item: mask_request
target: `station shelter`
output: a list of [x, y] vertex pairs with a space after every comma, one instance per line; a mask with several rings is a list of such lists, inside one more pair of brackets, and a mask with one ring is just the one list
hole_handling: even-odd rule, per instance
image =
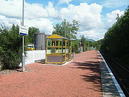
[[55, 34], [48, 36], [46, 40], [46, 56], [45, 63], [51, 64], [49, 63], [56, 64], [61, 64], [66, 62], [70, 60], [71, 60], [72, 56], [72, 47], [71, 45], [72, 43], [73, 42], [68, 39], [59, 35]]

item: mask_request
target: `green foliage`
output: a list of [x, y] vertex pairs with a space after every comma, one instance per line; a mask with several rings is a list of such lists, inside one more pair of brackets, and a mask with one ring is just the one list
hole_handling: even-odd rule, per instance
[[30, 27], [29, 30], [28, 35], [26, 37], [26, 44], [33, 44], [34, 42], [34, 35], [40, 32], [38, 28], [32, 27]]
[[100, 49], [103, 39], [100, 39], [100, 40], [93, 42], [93, 47], [97, 48], [96, 49], [96, 50], [100, 50]]
[[101, 43], [102, 40], [95, 41], [90, 39], [88, 39], [83, 36], [81, 36], [80, 43], [83, 48], [83, 51], [92, 50], [96, 50], [94, 49], [99, 50], [100, 49]]
[[67, 37], [69, 39], [76, 39], [76, 35], [78, 30], [79, 30], [79, 25], [77, 21], [75, 20], [72, 21], [72, 23], [69, 23], [69, 22], [65, 20], [60, 23], [62, 24], [56, 24], [54, 27], [54, 29], [53, 34], [57, 34], [63, 36], [63, 37]]
[[97, 42], [89, 40], [83, 36], [81, 36], [81, 39], [77, 39], [76, 36], [77, 32], [79, 29], [79, 23], [77, 21], [73, 20], [72, 23], [67, 22], [69, 21], [63, 20], [61, 24], [56, 24], [54, 27], [54, 29], [53, 34], [57, 34], [63, 36], [63, 37], [67, 37], [69, 39], [74, 39], [76, 40], [72, 41], [72, 44], [73, 52], [77, 52], [76, 53], [80, 52], [80, 47], [83, 47], [83, 51], [94, 49], [99, 49], [100, 47], [101, 42], [99, 41], [95, 41]]
[[89, 50], [96, 50], [94, 49], [99, 50], [100, 49], [101, 43], [102, 40], [95, 41], [88, 39], [83, 35], [82, 35], [80, 39], [77, 39], [72, 42], [73, 46], [72, 44], [73, 50], [73, 52], [79, 53], [81, 48], [79, 47], [82, 47], [83, 52]]
[[109, 29], [105, 35], [104, 39], [102, 43], [101, 50], [102, 51], [106, 54], [113, 57], [114, 58], [115, 58], [119, 59], [122, 64], [129, 64], [129, 8], [125, 11], [124, 15], [118, 18], [117, 17], [117, 22]]
[[[0, 30], [0, 65], [2, 65], [3, 69], [13, 69], [17, 68], [20, 62], [21, 62], [22, 48], [22, 38], [19, 34], [19, 26], [17, 25], [15, 26], [14, 24], [10, 29], [4, 28], [6, 27], [1, 27]], [[29, 27], [29, 32], [28, 36], [24, 36], [26, 37], [26, 46], [29, 43], [33, 43], [34, 41], [34, 35], [35, 33], [39, 33], [39, 30], [37, 28], [31, 27], [30, 29]]]
[[75, 20], [71, 21], [73, 22], [71, 23], [65, 20], [60, 23], [62, 24], [56, 24], [54, 27], [54, 29], [53, 34], [57, 34], [67, 38], [70, 39], [75, 39], [77, 40], [72, 41], [72, 45], [73, 51], [74, 52], [78, 53], [79, 52], [78, 47], [79, 49], [79, 41], [76, 39], [76, 35], [78, 30], [79, 30], [79, 23]]
[[21, 38], [18, 32], [19, 32], [19, 27], [14, 25], [9, 29], [9, 30], [5, 28], [3, 29], [2, 27], [0, 30], [1, 31], [0, 34], [0, 56], [1, 60], [0, 61], [2, 62], [0, 62], [3, 66], [3, 68], [11, 68], [9, 69], [15, 68], [17, 67], [21, 60], [20, 58], [21, 54], [21, 48], [20, 50], [21, 46]]
[[79, 53], [80, 52], [79, 49], [79, 40], [77, 39], [75, 40], [73, 40], [72, 43], [72, 52]]

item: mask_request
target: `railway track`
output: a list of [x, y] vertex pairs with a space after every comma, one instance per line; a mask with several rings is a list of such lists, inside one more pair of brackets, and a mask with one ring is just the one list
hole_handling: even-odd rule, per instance
[[128, 67], [121, 64], [120, 64], [118, 60], [111, 58], [110, 58], [106, 56], [104, 56], [104, 57], [107, 62], [109, 66], [116, 78], [118, 82], [123, 90], [123, 91], [127, 97], [129, 97], [129, 68]]

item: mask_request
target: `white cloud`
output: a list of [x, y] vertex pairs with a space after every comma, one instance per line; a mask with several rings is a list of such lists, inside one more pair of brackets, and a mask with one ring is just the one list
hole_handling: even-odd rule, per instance
[[59, 3], [60, 4], [68, 4], [73, 0], [59, 0], [58, 4]]
[[[41, 32], [44, 32], [48, 34], [51, 34], [52, 30], [53, 32], [53, 27], [52, 23], [49, 19], [45, 18], [39, 18], [35, 19], [25, 19], [25, 25], [31, 27], [35, 27], [39, 28]], [[4, 25], [10, 27], [13, 25], [11, 24], [16, 24], [20, 25], [20, 20], [15, 18], [11, 18], [1, 15], [0, 16], [0, 25]]]
[[60, 12], [62, 20], [63, 19], [72, 20], [74, 19], [80, 22], [81, 29], [79, 30], [87, 30], [98, 27], [102, 25], [101, 16], [101, 12], [102, 8], [101, 6], [97, 4], [93, 4], [89, 5], [86, 3], [82, 3], [78, 6], [72, 5], [70, 5], [66, 8], [62, 8]]
[[80, 3], [80, 5], [76, 6], [71, 4], [66, 8], [62, 8], [60, 11], [60, 16], [62, 19], [66, 19], [70, 21], [75, 19], [75, 20], [79, 21], [80, 25], [80, 29], [79, 32], [80, 32], [88, 37], [98, 39], [96, 35], [100, 33], [98, 30], [99, 29], [101, 29], [103, 25], [101, 18], [101, 16], [102, 6], [95, 3], [93, 4], [88, 5], [87, 3]]
[[99, 40], [100, 39], [104, 38], [104, 34], [106, 34], [101, 32], [105, 32], [105, 30], [101, 31], [102, 30], [99, 30], [95, 29], [97, 30], [94, 29], [92, 30], [84, 31], [80, 32], [80, 35], [83, 35], [89, 39]]
[[106, 14], [105, 21], [103, 21], [107, 23], [105, 24], [106, 28], [108, 28], [112, 26], [117, 20], [117, 15], [118, 13], [120, 17], [121, 16], [125, 13], [123, 12], [125, 11], [115, 10], [111, 12]]
[[[56, 17], [57, 13], [52, 3], [50, 1], [49, 4], [45, 7], [41, 6], [43, 5], [37, 4], [32, 4], [25, 2], [25, 25], [29, 26], [33, 26], [38, 28], [42, 31], [41, 32], [51, 33], [53, 29], [52, 21], [49, 20], [49, 17]], [[13, 24], [20, 24], [21, 20], [20, 20], [22, 8], [22, 0], [0, 0], [0, 24], [4, 24], [4, 25], [9, 27]]]
[[41, 32], [45, 32], [47, 34], [51, 34], [52, 30], [53, 32], [53, 27], [52, 23], [49, 19], [45, 18], [39, 18], [37, 19], [28, 19], [24, 21], [26, 21], [26, 25], [27, 25], [39, 28]]
[[129, 4], [129, 0], [104, 0], [106, 1], [102, 2], [102, 4], [104, 7], [111, 8], [116, 8], [124, 6], [128, 6]]
[[21, 6], [20, 8], [21, 5], [19, 4], [22, 4], [21, 1], [17, 0], [0, 0], [0, 14], [8, 16], [20, 17], [21, 13]]
[[[60, 0], [60, 2], [62, 2], [66, 3], [69, 5], [67, 7], [59, 9], [54, 6], [52, 2], [49, 2], [48, 5], [44, 6], [40, 4], [31, 3], [33, 4], [31, 4], [26, 2], [25, 5], [25, 25], [29, 26], [33, 26], [39, 28], [41, 32], [50, 33], [52, 32], [53, 28], [53, 24], [55, 24], [61, 20], [59, 19], [66, 19], [69, 21], [76, 19], [75, 20], [79, 21], [80, 25], [79, 35], [80, 34], [82, 34], [89, 38], [95, 39], [95, 40], [103, 38], [104, 34], [105, 31], [106, 33], [107, 28], [111, 27], [111, 26], [116, 20], [117, 13], [119, 13], [119, 15], [121, 15], [125, 12], [119, 10], [115, 10], [105, 15], [107, 16], [103, 17], [102, 18], [102, 13], [101, 15], [102, 9], [103, 7], [100, 5], [95, 3], [91, 4], [84, 3], [80, 3], [80, 5], [77, 5], [69, 4], [68, 3], [72, 1], [73, 0]], [[0, 24], [5, 24], [6, 26], [10, 26], [13, 24], [20, 24], [21, 10], [21, 8], [22, 0], [0, 0]], [[104, 21], [103, 20], [104, 17], [105, 18]], [[57, 22], [54, 22], [55, 21]]]
[[[57, 14], [55, 9], [52, 3], [50, 1], [48, 5], [49, 6], [44, 7], [43, 5], [36, 3], [38, 4], [34, 3], [34, 5], [32, 2], [32, 4], [25, 2], [25, 18], [31, 19], [34, 18], [50, 17], [55, 17]], [[21, 17], [22, 5], [22, 0], [0, 0], [0, 14], [7, 16], [14, 17], [19, 17], [17, 18]]]
[[58, 11], [54, 8], [53, 3], [49, 2], [47, 7], [46, 8], [48, 15], [48, 16], [53, 17], [57, 17], [58, 15]]
[[38, 4], [33, 4], [25, 3], [25, 18], [35, 18], [48, 17], [48, 13], [46, 9], [45, 8], [44, 9], [42, 5]]
[[[81, 3], [81, 4], [77, 6], [69, 4], [68, 7], [64, 8], [59, 9], [61, 10], [55, 8], [51, 2], [49, 2], [47, 6], [42, 6], [44, 5], [32, 3], [32, 4], [26, 2], [25, 5], [25, 24], [29, 26], [31, 26], [38, 27], [41, 31], [49, 33], [50, 32], [52, 32], [53, 28], [53, 21], [52, 21], [48, 18], [50, 17], [54, 19], [56, 17], [60, 17], [60, 18], [69, 20], [69, 21], [74, 19], [78, 21], [79, 21], [80, 25], [80, 32], [84, 31], [87, 32], [87, 31], [90, 32], [89, 36], [92, 36], [91, 33], [97, 31], [95, 30], [102, 26], [101, 15], [102, 6], [101, 6], [97, 4], [93, 4], [89, 5], [86, 3]], [[1, 13], [2, 17], [0, 17], [0, 23], [4, 23], [4, 24], [9, 26], [12, 24], [20, 24], [20, 19], [17, 19], [21, 17], [22, 1], [23, 0], [0, 0], [1, 4], [0, 9], [0, 15]], [[67, 4], [73, 0], [61, 0], [58, 2], [63, 3], [67, 3]]]
[[20, 22], [18, 19], [14, 18], [9, 18], [3, 15], [0, 15], [0, 25], [4, 25], [10, 27], [13, 25], [11, 24], [19, 24]]

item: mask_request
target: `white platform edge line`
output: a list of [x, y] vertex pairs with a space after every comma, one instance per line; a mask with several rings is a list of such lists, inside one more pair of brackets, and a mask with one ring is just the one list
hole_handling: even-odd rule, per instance
[[67, 62], [61, 65], [64, 66], [70, 64], [73, 60], [71, 60]]
[[109, 71], [114, 83], [115, 83], [115, 85], [121, 97], [126, 97], [123, 91], [117, 81], [111, 70], [107, 64], [107, 63], [104, 58], [100, 52], [99, 50], [98, 52], [101, 56], [103, 60], [103, 61], [105, 64], [108, 70]]

